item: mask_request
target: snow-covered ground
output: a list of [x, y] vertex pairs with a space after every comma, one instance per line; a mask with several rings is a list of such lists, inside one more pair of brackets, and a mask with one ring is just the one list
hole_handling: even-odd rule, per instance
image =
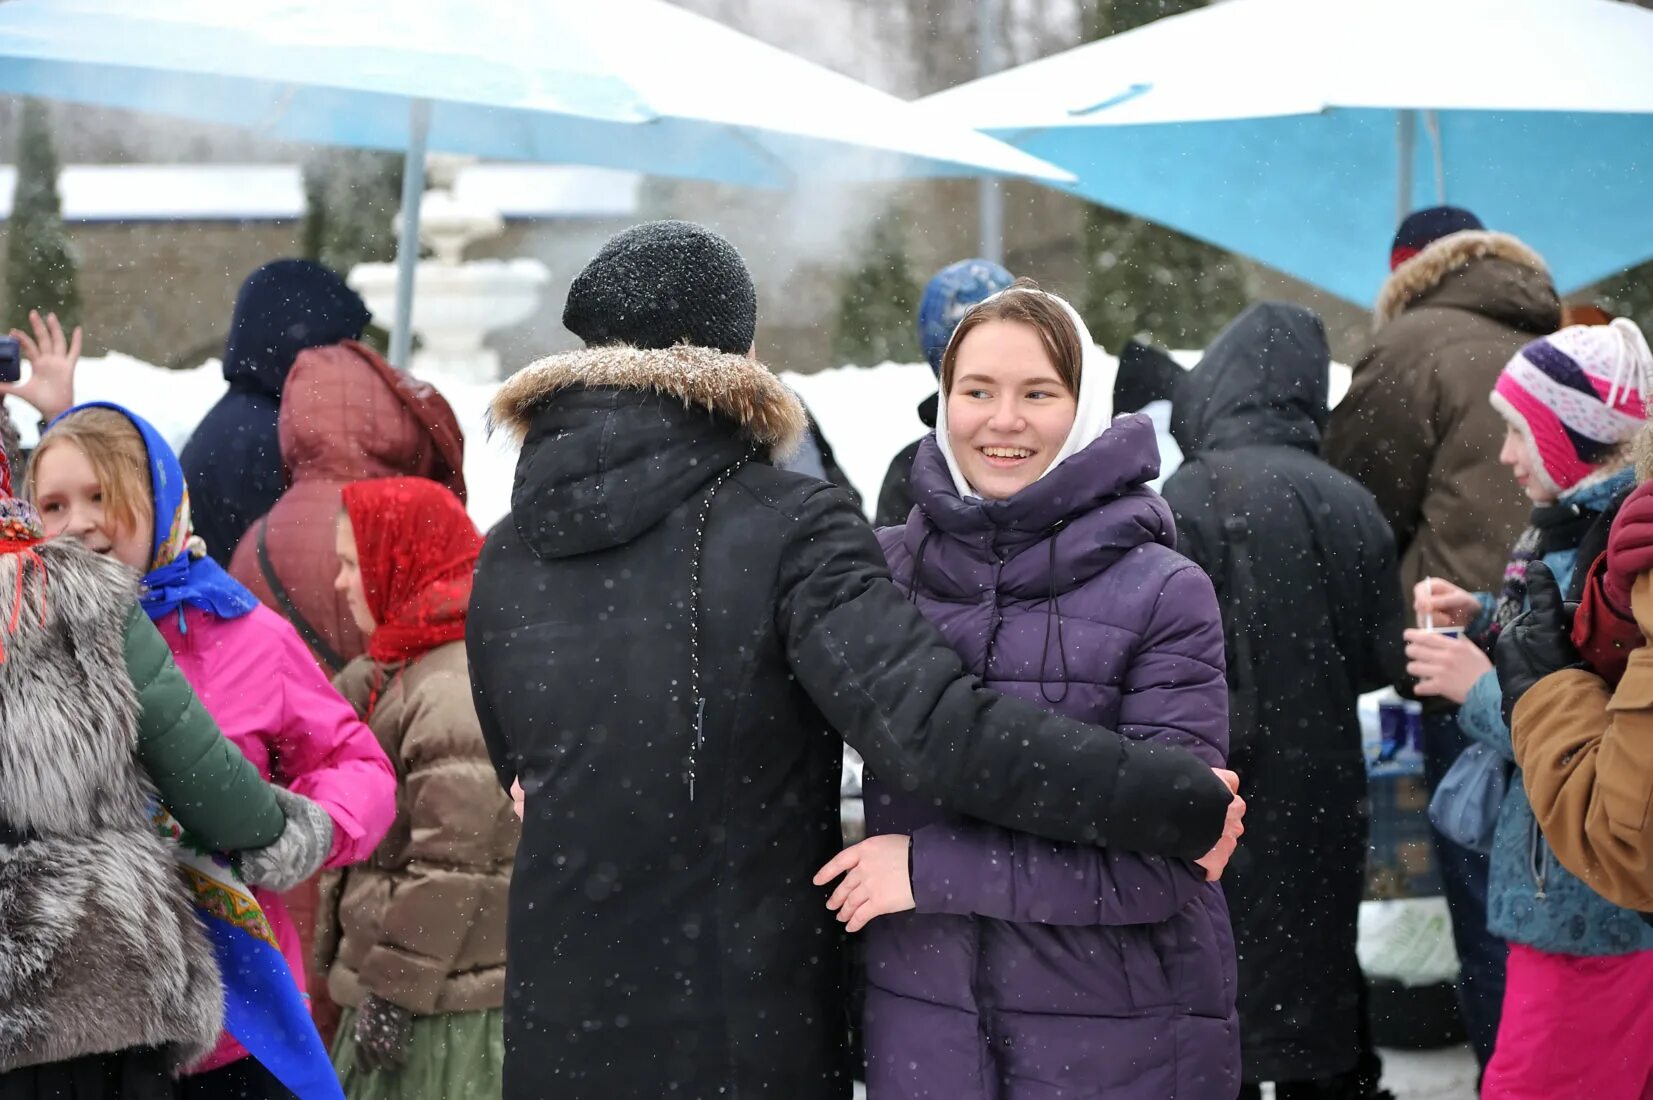
[[1398, 1100], [1475, 1100], [1477, 1068], [1473, 1056], [1467, 1047], [1460, 1046], [1437, 1051], [1421, 1052], [1383, 1052], [1385, 1067], [1384, 1085], [1394, 1093]]

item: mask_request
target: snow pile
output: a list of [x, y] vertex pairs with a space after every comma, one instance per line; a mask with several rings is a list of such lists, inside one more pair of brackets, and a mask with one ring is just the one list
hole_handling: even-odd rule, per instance
[[[845, 366], [812, 374], [781, 373], [780, 377], [804, 400], [835, 452], [836, 459], [862, 497], [869, 515], [873, 513], [880, 488], [891, 460], [901, 449], [928, 431], [917, 416], [917, 404], [936, 391], [936, 381], [927, 364], [887, 362], [874, 367]], [[1181, 464], [1182, 454], [1169, 433], [1170, 404], [1156, 401], [1143, 411], [1153, 419], [1158, 429], [1162, 465], [1159, 485]], [[1334, 406], [1348, 389], [1349, 368], [1335, 362], [1331, 368], [1330, 395]], [[1180, 351], [1171, 353], [1186, 369], [1194, 366], [1202, 354], [1197, 351]]]
[[[780, 376], [807, 404], [835, 451], [835, 457], [862, 496], [869, 516], [872, 512], [888, 466], [898, 451], [928, 431], [917, 416], [917, 404], [935, 392], [936, 382], [926, 363], [886, 363], [873, 367], [846, 366], [811, 374], [784, 373]], [[115, 352], [105, 357], [82, 359], [76, 376], [77, 399], [117, 402], [150, 420], [175, 448], [181, 450], [198, 421], [226, 390], [216, 358], [191, 369], [170, 371]], [[503, 434], [490, 440], [485, 432], [485, 413], [499, 383], [427, 378], [450, 402], [467, 438], [465, 469], [471, 514], [484, 532], [508, 513], [517, 449]], [[1169, 406], [1160, 401], [1146, 410], [1159, 428], [1163, 479], [1179, 465], [1182, 456], [1168, 432]], [[35, 443], [37, 414], [22, 400], [6, 399], [27, 447]], [[1332, 390], [1334, 402], [1347, 387], [1348, 369], [1334, 364]], [[1198, 353], [1178, 352], [1175, 356], [1187, 366], [1198, 360]]]
[[[102, 358], [84, 358], [78, 367], [75, 393], [79, 401], [108, 401], [120, 404], [149, 420], [176, 450], [181, 450], [197, 423], [226, 390], [218, 359], [212, 359], [193, 369], [167, 370], [116, 352]], [[485, 413], [498, 384], [437, 379], [432, 382], [451, 404], [466, 436], [465, 470], [471, 515], [484, 530], [508, 513], [517, 449], [502, 435], [490, 441], [485, 433]], [[27, 448], [37, 440], [37, 413], [18, 398], [5, 399]]]

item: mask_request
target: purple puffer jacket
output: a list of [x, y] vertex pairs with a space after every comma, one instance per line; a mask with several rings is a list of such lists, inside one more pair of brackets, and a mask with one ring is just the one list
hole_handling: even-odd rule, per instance
[[[927, 802], [885, 787], [869, 776], [865, 801], [870, 834], [911, 834], [916, 911], [876, 919], [867, 927], [868, 985], [865, 1018], [869, 1100], [928, 1097], [940, 1100], [1232, 1100], [1240, 1087], [1234, 949], [1223, 892], [1190, 863], [1079, 845], [1067, 845], [944, 814]], [[1159, 470], [1155, 433], [1145, 416], [1120, 418], [1094, 443], [1006, 502], [965, 501], [956, 493], [933, 436], [923, 442], [912, 469], [917, 511], [907, 525], [879, 532], [894, 577], [990, 687], [1136, 738], [1184, 746], [1215, 766], [1226, 758], [1227, 712], [1222, 626], [1207, 574], [1177, 553], [1170, 509], [1146, 484]]]

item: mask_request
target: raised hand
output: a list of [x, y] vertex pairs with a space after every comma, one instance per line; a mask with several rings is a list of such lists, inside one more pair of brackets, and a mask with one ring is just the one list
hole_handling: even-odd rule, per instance
[[74, 377], [82, 346], [82, 329], [78, 325], [67, 339], [55, 313], [49, 313], [43, 320], [38, 311], [31, 310], [29, 316], [32, 335], [19, 329], [11, 329], [11, 335], [19, 341], [24, 357], [30, 362], [31, 372], [27, 381], [13, 384], [0, 384], [0, 396], [15, 395], [31, 404], [44, 420], [50, 421], [74, 405]]

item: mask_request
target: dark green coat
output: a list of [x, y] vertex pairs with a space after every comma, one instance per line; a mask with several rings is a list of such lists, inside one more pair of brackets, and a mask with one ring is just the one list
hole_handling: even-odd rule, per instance
[[272, 843], [285, 827], [282, 812], [254, 765], [222, 734], [174, 662], [166, 642], [137, 604], [127, 618], [124, 641], [125, 664], [139, 699], [139, 764], [156, 786], [164, 804], [184, 827], [206, 844], [223, 852], [257, 848]]

